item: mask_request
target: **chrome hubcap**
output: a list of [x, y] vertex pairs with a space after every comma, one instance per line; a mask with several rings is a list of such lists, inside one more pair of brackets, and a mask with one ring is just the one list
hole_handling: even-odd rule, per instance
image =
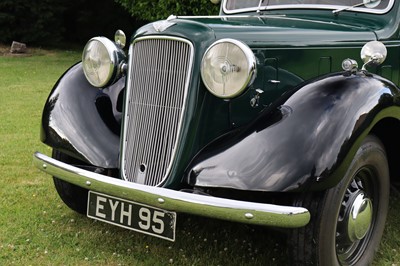
[[373, 213], [372, 208], [372, 204], [371, 200], [364, 195], [361, 191], [355, 198], [350, 209], [350, 213], [349, 213], [347, 222], [348, 226], [348, 236], [351, 242], [355, 242], [355, 241], [363, 239], [366, 235], [371, 225], [372, 221], [372, 215]]
[[366, 168], [365, 168], [358, 172], [357, 175], [349, 185], [343, 198], [337, 222], [336, 235], [336, 252], [340, 263], [346, 265], [350, 265], [358, 260], [366, 246], [371, 235], [371, 231], [374, 225], [374, 218], [373, 201], [369, 194], [371, 194], [371, 187], [367, 180], [373, 173]]

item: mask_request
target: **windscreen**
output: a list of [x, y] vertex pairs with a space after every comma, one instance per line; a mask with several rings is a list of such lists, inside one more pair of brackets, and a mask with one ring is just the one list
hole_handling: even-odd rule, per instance
[[344, 9], [352, 11], [356, 11], [376, 13], [384, 13], [388, 11], [393, 4], [394, 0], [226, 0], [224, 4], [225, 11], [241, 12], [255, 10], [291, 9], [313, 8], [318, 9], [330, 9], [335, 10], [340, 9]]

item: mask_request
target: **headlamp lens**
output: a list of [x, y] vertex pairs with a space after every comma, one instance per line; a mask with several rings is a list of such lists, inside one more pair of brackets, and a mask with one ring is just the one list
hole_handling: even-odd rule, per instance
[[222, 98], [232, 98], [241, 94], [252, 82], [254, 80], [256, 68], [256, 62], [254, 54], [247, 45], [239, 41], [231, 39], [223, 39], [212, 44], [205, 53], [202, 62], [201, 69], [201, 73], [204, 84], [211, 93]]
[[97, 37], [91, 39], [86, 45], [83, 52], [82, 58], [82, 62], [84, 73], [87, 79], [93, 86], [98, 87], [103, 87], [107, 85], [115, 74], [116, 69], [117, 59], [113, 48], [114, 44], [109, 40], [103, 37]]

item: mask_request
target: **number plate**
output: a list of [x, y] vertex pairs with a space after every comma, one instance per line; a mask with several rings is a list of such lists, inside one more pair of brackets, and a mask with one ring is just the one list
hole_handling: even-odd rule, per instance
[[151, 235], [172, 241], [176, 241], [175, 240], [176, 213], [163, 210], [138, 203], [90, 191], [89, 190], [88, 199], [88, 203], [87, 216], [91, 218], [129, 229]]

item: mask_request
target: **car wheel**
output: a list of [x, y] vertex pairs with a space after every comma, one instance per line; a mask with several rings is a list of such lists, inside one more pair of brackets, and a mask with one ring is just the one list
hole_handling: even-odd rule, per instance
[[[54, 185], [60, 197], [65, 204], [71, 209], [77, 212], [82, 214], [86, 214], [87, 204], [88, 190], [72, 184], [64, 181], [54, 176], [53, 177]], [[62, 162], [70, 164], [83, 164], [75, 159], [67, 155], [56, 150], [53, 150], [52, 157]]]
[[289, 238], [289, 244], [293, 245], [292, 252], [293, 265], [371, 265], [374, 255], [378, 248], [383, 232], [388, 209], [390, 185], [387, 157], [382, 143], [374, 136], [368, 135], [358, 150], [344, 178], [334, 187], [326, 191], [305, 196], [298, 200], [297, 204], [308, 208], [311, 213], [311, 221], [306, 227], [293, 230]]

